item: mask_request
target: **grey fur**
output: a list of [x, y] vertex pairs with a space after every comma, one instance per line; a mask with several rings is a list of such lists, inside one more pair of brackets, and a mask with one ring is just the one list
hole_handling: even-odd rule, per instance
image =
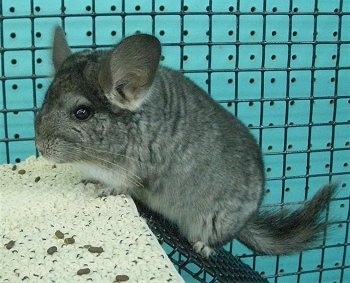
[[[175, 223], [186, 238], [193, 243], [196, 251], [207, 257], [214, 248], [236, 238], [257, 252], [264, 254], [282, 254], [300, 251], [309, 245], [324, 227], [319, 221], [335, 190], [332, 186], [327, 186], [310, 202], [297, 212], [257, 212], [262, 198], [264, 183], [264, 168], [260, 150], [248, 129], [238, 119], [227, 112], [201, 89], [179, 72], [158, 65], [160, 54], [160, 42], [152, 36], [138, 35], [125, 39], [111, 51], [97, 52], [87, 51], [71, 54], [61, 29], [57, 27], [55, 35], [53, 59], [56, 71], [55, 77], [46, 95], [43, 105], [36, 118], [36, 144], [43, 156], [56, 162], [70, 162], [85, 173], [87, 177], [103, 183], [106, 187], [99, 194], [129, 194]], [[73, 113], [82, 105], [93, 114], [85, 121], [78, 120]]]

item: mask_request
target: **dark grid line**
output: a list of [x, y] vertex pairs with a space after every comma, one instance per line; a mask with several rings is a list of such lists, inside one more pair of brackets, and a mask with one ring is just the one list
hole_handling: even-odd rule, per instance
[[[334, 103], [335, 103], [334, 107], [333, 118], [331, 138], [331, 145], [333, 150], [331, 151], [330, 168], [330, 172], [334, 171], [333, 170], [334, 150], [335, 138], [335, 134], [336, 108], [339, 96], [338, 92], [339, 74], [339, 70], [337, 67], [335, 70], [335, 84], [334, 95], [335, 99]], [[338, 41], [336, 57], [336, 66], [339, 66], [340, 60], [340, 49], [341, 43], [340, 43], [342, 35], [342, 20], [343, 18], [340, 14], [338, 22]], [[346, 265], [347, 251], [347, 245], [344, 245], [343, 252], [342, 266], [340, 278], [340, 282], [343, 282], [344, 278], [344, 274]], [[346, 223], [337, 225], [346, 225], [344, 241], [345, 243], [348, 238], [349, 230], [349, 221]], [[342, 11], [343, 7], [343, 0], [339, 0], [339, 11]], [[347, 219], [350, 220], [350, 197], [348, 203], [348, 215]]]
[[[230, 42], [224, 41], [206, 42], [186, 42], [186, 46], [240, 46], [261, 46], [263, 42], [259, 41], [248, 41]], [[310, 45], [315, 44], [315, 41], [311, 41], [307, 40], [301, 41], [292, 40], [290, 41], [274, 41], [264, 42], [263, 44], [267, 46], [275, 46], [291, 44], [296, 45]], [[0, 46], [0, 51], [30, 51], [34, 49], [37, 50], [49, 50], [51, 47], [37, 47], [33, 46], [29, 47], [6, 47]], [[333, 40], [325, 40], [321, 41], [317, 41], [317, 45], [328, 45], [332, 44], [335, 45], [350, 44], [350, 41], [346, 40], [341, 40], [337, 41]], [[98, 44], [94, 47], [99, 48], [109, 48], [114, 46], [114, 44]], [[76, 48], [92, 48], [92, 45], [73, 45], [72, 43], [71, 47]], [[178, 43], [163, 43], [163, 46], [180, 46], [184, 44], [180, 42]], [[343, 68], [348, 69], [348, 66], [339, 66], [339, 68]], [[65, 17], [65, 13], [62, 16], [62, 27], [63, 25], [63, 20]], [[301, 67], [292, 67], [298, 70], [299, 68], [304, 69]], [[280, 68], [271, 68], [273, 70]], [[126, 17], [120, 16], [124, 19]], [[323, 68], [321, 67], [314, 67], [317, 68]], [[330, 68], [328, 67], [322, 67], [325, 68]], [[125, 35], [122, 36], [125, 37]]]
[[[9, 138], [8, 129], [8, 120], [7, 113], [3, 111], [4, 127], [4, 134], [5, 142], [4, 140], [5, 146], [6, 158], [6, 162], [8, 163], [10, 162], [10, 158], [9, 153], [10, 152], [8, 138]], [[6, 109], [6, 100], [7, 102], [6, 95], [5, 81], [2, 79], [5, 78], [5, 66], [3, 63], [1, 66], [1, 80], [2, 84], [1, 84], [3, 100], [3, 108]], [[0, 17], [0, 46], [0, 55], [2, 60], [0, 61], [4, 62], [4, 53], [1, 49], [4, 44], [4, 30], [2, 17]], [[3, 13], [2, 9], [2, 5], [0, 5], [0, 15], [4, 14]]]
[[[32, 74], [36, 74], [36, 66], [35, 62], [36, 58], [36, 52], [35, 43], [34, 30], [35, 32], [34, 18], [31, 18], [31, 28], [33, 35], [32, 33], [31, 40], [31, 46], [35, 48], [31, 48], [32, 64]], [[36, 112], [37, 102], [36, 82], [36, 77], [32, 77], [31, 79], [32, 83], [33, 98], [33, 102], [34, 110], [33, 108], [34, 113]], [[31, 14], [34, 14], [34, 2], [35, 1], [31, 0], [30, 3]]]
[[[350, 243], [348, 243], [344, 245], [344, 249], [341, 268], [341, 273], [340, 282], [344, 282], [344, 276], [345, 268], [349, 268], [350, 267], [346, 265], [346, 260], [348, 255], [349, 256], [347, 253], [347, 248], [350, 244]], [[342, 227], [342, 225], [345, 225], [346, 227], [344, 240], [346, 242], [349, 236], [350, 224], [350, 197], [348, 200], [348, 208], [349, 206], [347, 217], [348, 221], [344, 223], [339, 223], [338, 226]]]
[[[180, 7], [180, 40], [179, 44], [180, 50], [180, 71], [184, 71], [184, 15], [185, 17], [184, 10], [184, 0], [181, 0]], [[173, 259], [171, 260], [176, 263], [176, 259], [179, 263], [183, 263], [183, 257], [181, 253], [178, 253], [173, 256], [168, 256]], [[177, 266], [179, 267], [178, 268], [179, 273], [181, 276], [183, 271], [194, 276], [194, 274], [182, 264], [181, 266], [181, 264]], [[171, 245], [171, 242], [167, 244]], [[201, 268], [199, 272], [203, 270]], [[195, 276], [199, 277], [198, 275]], [[200, 280], [200, 277], [199, 279], [196, 280]]]
[[[308, 130], [308, 136], [307, 147], [308, 151], [306, 153], [306, 173], [307, 177], [305, 179], [305, 194], [304, 198], [306, 201], [308, 192], [309, 187], [310, 165], [310, 153], [309, 149], [311, 149], [311, 128], [309, 125]], [[311, 112], [312, 114], [313, 94], [314, 94], [313, 87], [313, 83], [311, 83], [310, 95], [309, 99], [310, 103], [309, 108], [309, 124], [311, 124], [312, 120]], [[292, 35], [292, 33], [293, 17], [289, 16], [289, 22], [288, 41], [291, 41]], [[303, 253], [300, 253], [299, 257], [298, 268], [299, 271], [302, 270], [302, 265]], [[289, 54], [288, 59], [288, 66], [290, 66], [291, 53], [291, 45], [288, 45], [288, 49]], [[300, 282], [302, 273], [299, 273], [297, 278], [297, 282]], [[289, 9], [292, 10], [293, 4], [293, 0], [292, 2], [291, 0]], [[290, 79], [290, 73], [288, 73], [289, 77], [287, 77], [287, 82], [289, 85]], [[313, 56], [312, 66], [314, 66], [314, 63], [315, 57]]]
[[96, 9], [95, 1], [92, 1], [91, 6], [91, 11], [92, 25], [92, 29], [91, 33], [92, 39], [92, 49], [96, 50], [95, 49], [97, 48], [96, 41]]
[[207, 90], [209, 95], [211, 95], [211, 87], [212, 69], [212, 61], [211, 57], [212, 53], [212, 15], [212, 0], [209, 0], [209, 6], [207, 7], [208, 13], [209, 26], [208, 33], [208, 54], [207, 59], [208, 63], [207, 78]]
[[[261, 68], [249, 68], [227, 69], [212, 69], [210, 73], [222, 73], [233, 72], [236, 76], [239, 73], [255, 72], [270, 71], [274, 71], [278, 72], [282, 71], [287, 72], [291, 70], [287, 68], [267, 68], [263, 69]], [[29, 75], [25, 75], [0, 77], [0, 81], [13, 80], [20, 79], [18, 80], [30, 78], [33, 79], [50, 78], [50, 75], [40, 75], [33, 74]], [[339, 71], [344, 70], [350, 70], [350, 65], [349, 67], [345, 66], [340, 67], [313, 67], [312, 69], [315, 71], [334, 71], [335, 68]], [[186, 74], [199, 73], [208, 72], [208, 69], [196, 69], [188, 70], [190, 69], [182, 70], [180, 71]], [[291, 69], [294, 71], [310, 71], [310, 67], [300, 67]], [[73, 48], [87, 48], [87, 46], [70, 46]], [[346, 95], [338, 98], [350, 98], [350, 95]], [[318, 98], [316, 99], [322, 99], [325, 97], [323, 96]], [[186, 46], [190, 46], [185, 42], [182, 47], [186, 44]], [[279, 98], [272, 98], [277, 100], [281, 98]], [[162, 44], [163, 46], [167, 46], [166, 44]], [[19, 49], [15, 51], [22, 51]], [[100, 49], [100, 46], [96, 47]], [[39, 48], [34, 50], [40, 50]], [[7, 49], [3, 52], [8, 51]], [[268, 100], [272, 100], [271, 98]], [[239, 98], [236, 99], [239, 100]], [[31, 50], [33, 49], [28, 49]], [[229, 101], [231, 100], [226, 100]]]
[[[313, 119], [311, 115], [312, 115], [314, 107], [313, 99], [314, 93], [314, 87], [315, 73], [314, 66], [315, 68], [316, 59], [317, 37], [317, 31], [318, 15], [316, 14], [314, 15], [313, 36], [313, 40], [314, 42], [312, 46], [312, 57], [311, 72], [310, 91], [311, 89], [310, 96], [310, 109], [309, 122], [311, 123]], [[324, 264], [325, 250], [325, 239], [323, 239], [323, 244], [321, 250], [321, 261], [319, 275], [319, 282], [322, 282], [323, 268]], [[308, 147], [309, 149], [311, 145], [311, 141], [312, 127], [309, 127], [308, 136]], [[318, 0], [314, 0], [314, 5], [316, 11], [318, 8]], [[310, 161], [310, 154], [307, 154], [308, 162], [308, 167], [309, 169]]]
[[[261, 62], [261, 70], [262, 68], [260, 79], [261, 80], [260, 85], [260, 111], [259, 124], [260, 126], [259, 130], [258, 139], [259, 147], [262, 148], [263, 127], [262, 127], [264, 120], [264, 107], [265, 91], [264, 93], [265, 87], [265, 76], [266, 68], [265, 64], [266, 52], [266, 36], [267, 30], [266, 32], [267, 27], [266, 22], [266, 15], [264, 12], [262, 15], [263, 19], [262, 34], [262, 40], [261, 45], [262, 49]], [[253, 269], [256, 269], [256, 257], [253, 257], [253, 261], [252, 266]], [[263, 1], [263, 11], [266, 11], [266, 1]], [[277, 260], [276, 267], [278, 264], [278, 258]]]
[[[234, 105], [234, 115], [236, 115], [237, 117], [238, 111], [238, 106], [239, 96], [238, 92], [239, 88], [238, 81], [238, 72], [235, 72], [234, 75], [234, 84], [235, 82], [234, 88], [235, 86], [234, 93], [234, 101], [236, 102]], [[236, 31], [235, 29], [236, 37], [236, 43], [240, 42], [240, 15], [238, 12], [236, 15]], [[236, 54], [235, 70], [237, 70], [239, 69], [239, 65], [240, 51], [239, 45], [235, 45], [236, 47]], [[241, 9], [240, 8], [240, 0], [237, 0], [237, 10]]]
[[184, 69], [184, 15], [185, 17], [184, 10], [184, 0], [181, 0], [181, 4], [180, 9], [181, 9], [180, 18], [180, 40], [179, 44], [180, 48], [180, 71], [183, 71]]
[[[181, 10], [181, 12], [162, 12], [164, 11], [157, 12], [153, 11], [147, 12], [125, 12], [125, 5], [122, 5], [123, 7], [121, 12], [117, 12], [113, 11], [113, 16], [149, 16], [150, 14], [167, 15], [167, 16], [180, 15], [184, 13], [189, 16], [196, 16], [212, 14], [215, 15], [232, 15], [249, 16], [253, 17], [257, 16], [276, 15], [295, 16], [293, 17], [302, 16], [333, 16], [337, 15], [339, 16], [350, 15], [350, 12], [337, 11], [333, 12], [320, 12], [316, 11], [312, 12], [296, 12], [292, 11], [286, 12], [270, 12], [266, 11], [262, 12], [257, 11], [253, 12], [247, 12], [239, 11], [237, 4], [237, 10], [232, 12], [209, 11], [201, 12], [193, 12]], [[10, 19], [16, 19], [39, 18], [44, 18], [61, 17], [63, 14], [56, 14], [44, 15], [36, 14], [5, 16], [2, 13], [1, 18], [5, 20]], [[86, 17], [91, 16], [91, 13], [71, 13], [63, 15], [66, 17]], [[112, 13], [98, 13], [97, 16], [110, 16]], [[65, 6], [61, 6], [63, 12]], [[241, 1], [238, 0], [237, 3]], [[180, 6], [184, 7], [185, 5]]]

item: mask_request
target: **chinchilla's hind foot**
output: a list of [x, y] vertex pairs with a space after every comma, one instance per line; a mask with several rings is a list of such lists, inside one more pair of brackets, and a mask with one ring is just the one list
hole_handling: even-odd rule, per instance
[[215, 254], [215, 253], [214, 249], [210, 247], [203, 242], [202, 241], [198, 241], [193, 244], [193, 248], [195, 252], [206, 258], [210, 257], [210, 256]]

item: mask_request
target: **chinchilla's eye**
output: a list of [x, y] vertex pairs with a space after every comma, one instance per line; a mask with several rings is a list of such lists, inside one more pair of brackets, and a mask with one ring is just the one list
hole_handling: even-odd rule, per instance
[[75, 118], [81, 121], [85, 121], [92, 117], [93, 113], [93, 111], [89, 106], [81, 105], [80, 104], [73, 112], [73, 114]]

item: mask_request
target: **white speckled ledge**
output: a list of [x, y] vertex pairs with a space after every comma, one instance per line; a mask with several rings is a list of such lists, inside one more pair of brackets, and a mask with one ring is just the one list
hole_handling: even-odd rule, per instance
[[[17, 165], [0, 165], [0, 217], [1, 221], [0, 232], [0, 282], [7, 282], [112, 282], [159, 282], [184, 282], [170, 261], [143, 219], [139, 217], [135, 205], [131, 199], [125, 196], [111, 196], [104, 198], [95, 198], [93, 193], [94, 185], [90, 184], [86, 185], [79, 183], [81, 179], [80, 175], [72, 170], [68, 165], [54, 165], [41, 158], [37, 159], [33, 157]], [[57, 238], [54, 233], [58, 230], [64, 233], [64, 238], [74, 237], [74, 244], [64, 244], [64, 240]], [[103, 247], [103, 253], [91, 253], [85, 246]], [[91, 271], [87, 274], [77, 275], [78, 270], [87, 268]], [[53, 246], [57, 246], [57, 251], [51, 255], [46, 251]], [[15, 241], [13, 248], [5, 245], [11, 241]], [[119, 281], [115, 278], [119, 275]]]

